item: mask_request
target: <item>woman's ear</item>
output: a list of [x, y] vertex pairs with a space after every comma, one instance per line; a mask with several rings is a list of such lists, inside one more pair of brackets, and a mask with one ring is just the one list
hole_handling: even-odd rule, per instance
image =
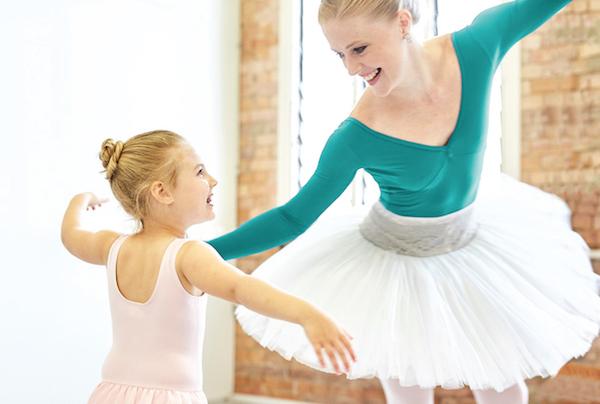
[[153, 198], [160, 204], [169, 205], [173, 203], [173, 198], [167, 189], [164, 183], [159, 181], [155, 181], [151, 186], [150, 191]]
[[405, 10], [406, 9], [402, 9], [398, 11], [398, 13], [396, 19], [398, 25], [401, 30], [403, 35], [405, 36], [410, 34], [412, 26], [412, 16], [409, 11]]

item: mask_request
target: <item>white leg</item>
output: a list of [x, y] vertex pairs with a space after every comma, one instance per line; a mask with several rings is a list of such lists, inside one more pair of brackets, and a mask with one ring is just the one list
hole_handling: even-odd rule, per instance
[[492, 389], [484, 390], [472, 390], [474, 396], [476, 400], [477, 404], [528, 404], [529, 400], [528, 389], [524, 381], [522, 381], [512, 386], [501, 392]]
[[387, 404], [434, 404], [434, 389], [423, 389], [418, 386], [408, 387], [401, 387], [397, 379], [380, 379], [385, 395]]

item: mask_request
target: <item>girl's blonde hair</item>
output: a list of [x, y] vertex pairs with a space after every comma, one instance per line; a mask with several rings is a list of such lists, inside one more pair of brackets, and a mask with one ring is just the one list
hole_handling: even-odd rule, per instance
[[328, 21], [336, 18], [353, 17], [360, 15], [368, 17], [372, 19], [393, 19], [401, 8], [409, 11], [412, 17], [413, 24], [418, 24], [420, 17], [419, 0], [322, 0], [319, 9], [318, 21], [321, 25]]
[[167, 187], [175, 187], [182, 157], [183, 146], [189, 146], [188, 142], [182, 137], [170, 131], [158, 130], [137, 135], [124, 142], [107, 139], [103, 142], [99, 156], [106, 173], [106, 177], [109, 181], [114, 196], [120, 203], [125, 211], [137, 221], [139, 228], [143, 228], [143, 219], [151, 215], [150, 208], [151, 186], [154, 181], [160, 181], [165, 183]]

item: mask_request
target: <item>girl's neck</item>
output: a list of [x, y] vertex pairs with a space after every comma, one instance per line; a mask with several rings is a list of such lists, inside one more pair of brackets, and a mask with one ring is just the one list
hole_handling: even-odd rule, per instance
[[152, 238], [166, 238], [171, 237], [180, 238], [184, 238], [186, 233], [186, 229], [181, 226], [177, 226], [176, 224], [158, 221], [156, 220], [144, 220], [142, 230], [136, 234], [140, 236]]

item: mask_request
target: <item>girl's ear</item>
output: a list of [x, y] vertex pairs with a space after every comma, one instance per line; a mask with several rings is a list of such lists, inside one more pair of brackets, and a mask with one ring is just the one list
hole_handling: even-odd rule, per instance
[[159, 181], [155, 181], [151, 186], [150, 191], [153, 198], [160, 204], [169, 205], [173, 203], [173, 197], [166, 188], [165, 184]]

